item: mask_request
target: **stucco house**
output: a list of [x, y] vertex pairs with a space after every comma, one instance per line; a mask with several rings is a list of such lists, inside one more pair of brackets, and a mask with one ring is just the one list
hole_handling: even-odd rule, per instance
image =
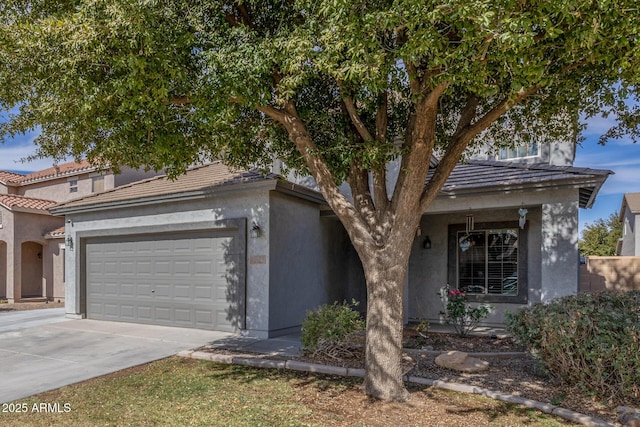
[[[174, 182], [160, 176], [48, 208], [55, 215], [67, 216], [66, 238], [74, 247], [66, 252], [66, 308], [67, 316], [235, 331], [259, 337], [272, 337], [298, 330], [307, 310], [337, 300], [356, 298], [366, 305], [365, 285], [361, 265], [344, 229], [319, 193], [308, 187], [309, 179], [285, 179], [274, 174], [264, 176], [254, 171], [234, 171], [219, 162], [191, 169]], [[503, 324], [505, 310], [578, 292], [578, 210], [590, 207], [610, 172], [573, 167], [573, 147], [548, 145], [476, 156], [456, 167], [434, 204], [424, 213], [413, 247], [406, 280], [405, 305], [406, 318], [438, 321], [441, 308], [437, 293], [444, 284], [466, 291], [473, 301], [490, 303], [496, 308], [487, 324]], [[389, 172], [397, 171], [397, 164], [389, 164]]]
[[54, 300], [61, 300], [65, 299], [64, 278], [64, 255], [65, 247], [64, 218], [53, 216], [47, 209], [57, 203], [74, 199], [109, 189], [122, 184], [141, 179], [150, 174], [127, 169], [118, 174], [100, 171], [85, 161], [66, 163], [28, 174], [21, 174], [0, 170], [0, 298], [14, 302], [31, 298]]
[[637, 229], [637, 225], [640, 224], [640, 192], [634, 193], [624, 193], [619, 215], [620, 220], [623, 226], [622, 237], [618, 242], [618, 246], [616, 250], [616, 254], [622, 256], [640, 256], [640, 233]]

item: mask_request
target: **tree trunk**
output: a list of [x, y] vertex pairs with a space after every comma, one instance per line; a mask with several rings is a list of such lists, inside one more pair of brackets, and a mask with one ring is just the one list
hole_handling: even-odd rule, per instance
[[402, 401], [406, 400], [409, 395], [403, 384], [402, 356], [403, 306], [404, 284], [408, 261], [408, 251], [398, 248], [394, 250], [380, 250], [364, 255], [363, 263], [367, 285], [366, 343], [365, 358], [365, 374], [364, 389], [365, 393], [373, 397], [385, 400]]

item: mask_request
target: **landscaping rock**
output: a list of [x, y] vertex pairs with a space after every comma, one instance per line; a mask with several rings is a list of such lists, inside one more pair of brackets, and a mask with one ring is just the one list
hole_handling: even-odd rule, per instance
[[620, 406], [616, 408], [617, 417], [617, 421], [621, 423], [625, 427], [640, 427], [640, 410], [625, 406]]
[[441, 367], [458, 371], [471, 373], [484, 371], [489, 368], [489, 362], [473, 357], [469, 357], [467, 353], [458, 351], [448, 351], [450, 352], [443, 353], [436, 357], [435, 364]]

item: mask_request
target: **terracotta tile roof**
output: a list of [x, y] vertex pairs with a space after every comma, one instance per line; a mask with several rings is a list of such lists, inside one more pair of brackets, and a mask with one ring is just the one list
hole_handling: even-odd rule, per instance
[[24, 184], [32, 181], [56, 177], [58, 176], [74, 174], [95, 169], [86, 159], [79, 162], [70, 162], [53, 166], [49, 168], [31, 173], [27, 175], [22, 176], [19, 182]]
[[45, 236], [47, 238], [57, 238], [64, 237], [65, 235], [65, 226], [60, 226], [62, 227], [57, 228], [46, 233]]
[[216, 187], [242, 183], [254, 182], [266, 179], [273, 179], [277, 176], [272, 174], [265, 176], [258, 171], [232, 169], [218, 161], [210, 164], [189, 169], [185, 174], [172, 181], [165, 175], [158, 176], [119, 187], [100, 193], [57, 205], [56, 207], [74, 207], [131, 200], [153, 198], [161, 196], [202, 191]]
[[42, 211], [43, 213], [47, 213], [47, 209], [55, 205], [55, 201], [46, 200], [14, 195], [0, 194], [0, 204], [10, 210], [23, 209]]
[[7, 171], [0, 170], [0, 182], [7, 184], [14, 184], [18, 183], [21, 179], [23, 179], [25, 175], [15, 173]]

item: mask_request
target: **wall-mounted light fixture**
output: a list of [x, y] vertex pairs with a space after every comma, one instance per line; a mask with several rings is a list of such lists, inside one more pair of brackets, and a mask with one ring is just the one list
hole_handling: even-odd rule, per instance
[[69, 234], [66, 239], [66, 246], [69, 250], [73, 250], [74, 244], [73, 239]]
[[431, 249], [432, 245], [431, 241], [428, 234], [423, 242], [423, 249]]
[[67, 221], [67, 225], [68, 224], [71, 226], [73, 226], [73, 222], [72, 219], [67, 219], [66, 223]]
[[262, 233], [262, 230], [258, 224], [254, 221], [250, 230], [250, 237], [253, 238], [257, 238], [261, 237]]
[[42, 252], [38, 252], [37, 255], [37, 257], [40, 261], [42, 258]]

